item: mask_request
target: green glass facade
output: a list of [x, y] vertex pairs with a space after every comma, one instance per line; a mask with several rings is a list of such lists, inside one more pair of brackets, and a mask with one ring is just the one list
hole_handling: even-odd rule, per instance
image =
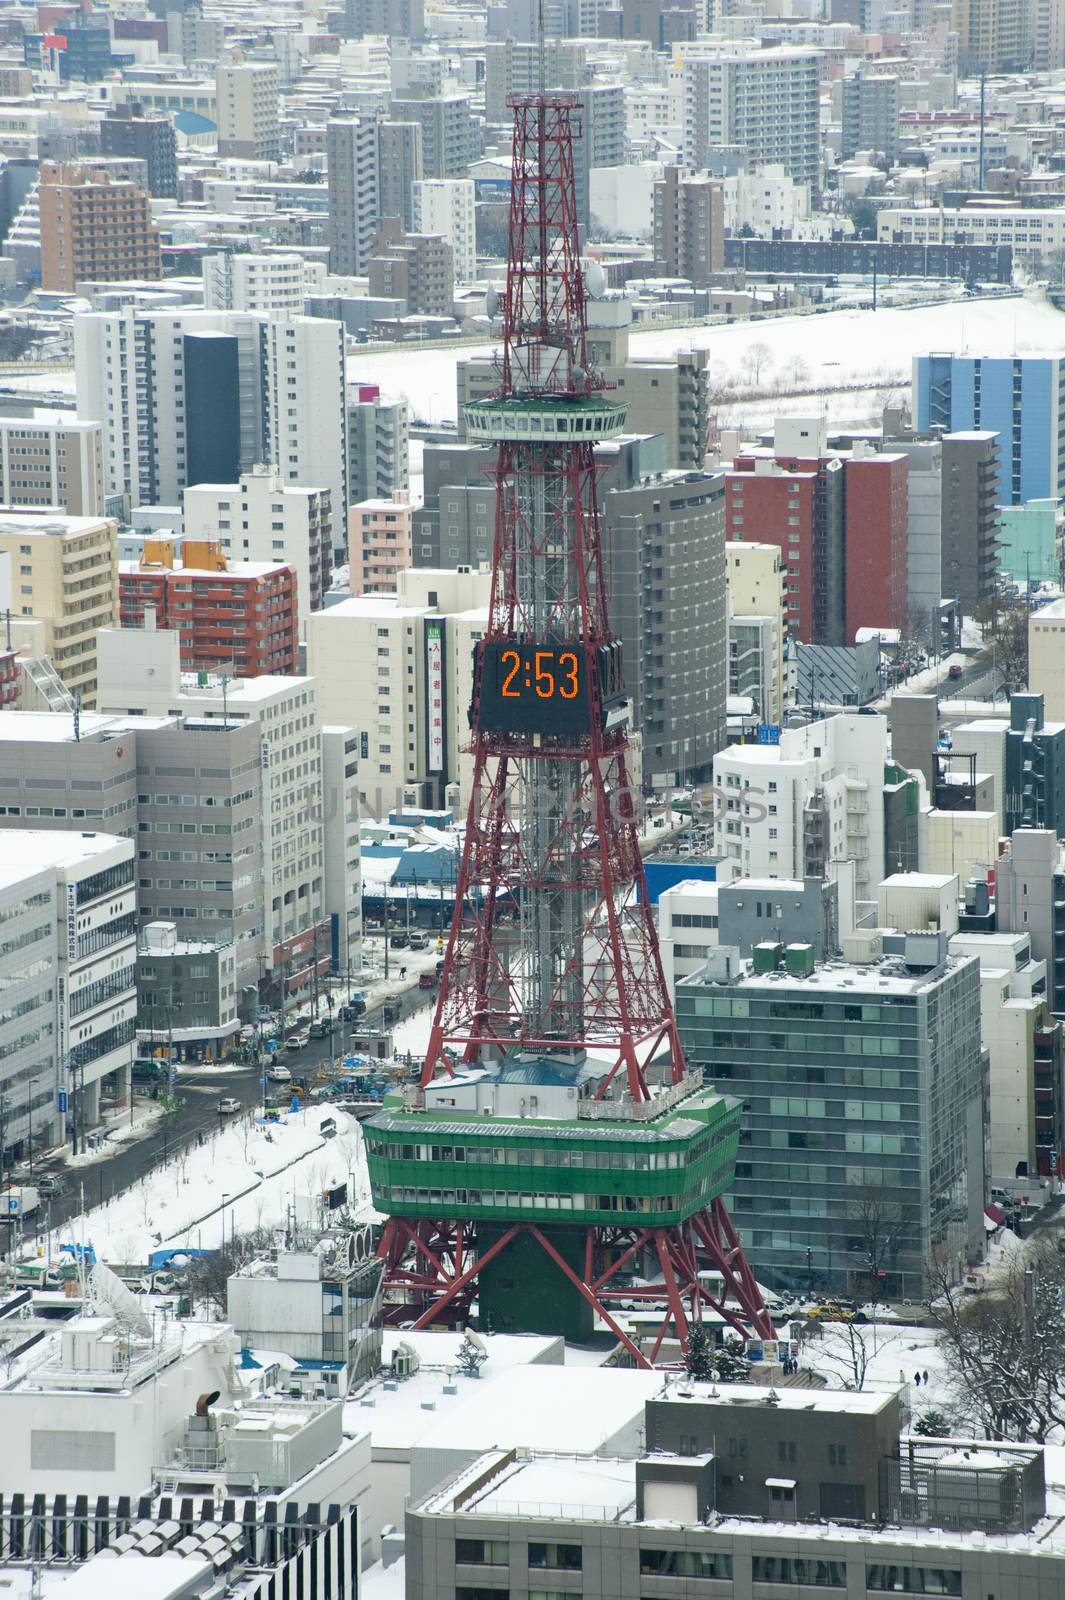
[[979, 977], [974, 962], [951, 959], [932, 971], [881, 982], [882, 968], [829, 967], [804, 980], [775, 975], [723, 985], [692, 977], [677, 984], [677, 1019], [687, 1060], [745, 1099], [746, 1112], [729, 1207], [758, 1280], [784, 1292], [820, 1287], [866, 1297], [876, 1270], [880, 1298], [923, 1297], [926, 1263], [933, 1253], [942, 1253], [957, 1267], [980, 1245], [984, 1194], [983, 1069], [980, 1042]]

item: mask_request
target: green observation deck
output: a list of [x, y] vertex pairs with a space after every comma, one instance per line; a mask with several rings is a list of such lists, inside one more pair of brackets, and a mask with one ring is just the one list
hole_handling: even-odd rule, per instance
[[615, 436], [624, 430], [627, 414], [627, 403], [610, 401], [597, 393], [589, 395], [518, 395], [469, 402], [462, 409], [468, 438], [473, 442], [494, 443], [516, 441], [546, 444], [587, 440], [593, 441]]
[[424, 1091], [408, 1088], [389, 1097], [382, 1112], [363, 1126], [373, 1204], [389, 1217], [461, 1222], [475, 1229], [478, 1252], [488, 1251], [518, 1224], [519, 1230], [480, 1271], [477, 1292], [482, 1325], [501, 1331], [553, 1333], [581, 1341], [592, 1336], [594, 1319], [588, 1302], [537, 1243], [528, 1226], [532, 1224], [579, 1277], [583, 1270], [590, 1233], [597, 1271], [623, 1251], [626, 1234], [682, 1224], [732, 1187], [739, 1137], [741, 1104], [691, 1076], [645, 1103], [593, 1098], [603, 1071], [581, 1062], [514, 1056], [485, 1069], [470, 1069], [453, 1079], [438, 1079]]
[[477, 1112], [470, 1106], [447, 1106], [448, 1091], [458, 1096], [468, 1080], [440, 1080], [424, 1097], [416, 1090], [390, 1097], [383, 1112], [363, 1125], [374, 1207], [387, 1215], [511, 1223], [522, 1220], [613, 1227], [626, 1220], [647, 1227], [681, 1223], [731, 1188], [739, 1137], [740, 1103], [691, 1078], [648, 1102], [577, 1100], [571, 1117], [544, 1115], [542, 1090], [528, 1093], [526, 1113]]

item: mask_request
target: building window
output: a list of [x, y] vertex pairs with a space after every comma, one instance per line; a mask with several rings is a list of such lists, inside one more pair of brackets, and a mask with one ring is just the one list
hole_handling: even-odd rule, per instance
[[733, 1572], [732, 1556], [726, 1552], [711, 1551], [656, 1549], [640, 1549], [640, 1575], [679, 1576], [709, 1579], [731, 1579]]
[[816, 1587], [844, 1588], [846, 1584], [846, 1563], [841, 1561], [789, 1556], [764, 1556], [754, 1555], [752, 1559], [752, 1582], [802, 1585]]
[[866, 1589], [879, 1592], [958, 1597], [962, 1595], [962, 1575], [960, 1570], [917, 1566], [906, 1566], [878, 1563], [867, 1566]]
[[530, 1542], [528, 1549], [528, 1563], [530, 1568], [551, 1568], [569, 1571], [580, 1571], [582, 1567], [582, 1548], [579, 1544]]
[[505, 1540], [465, 1539], [457, 1538], [455, 1544], [455, 1563], [505, 1565], [509, 1563], [509, 1543]]

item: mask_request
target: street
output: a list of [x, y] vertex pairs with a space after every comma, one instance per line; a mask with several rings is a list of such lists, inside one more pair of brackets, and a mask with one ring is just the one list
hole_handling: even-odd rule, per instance
[[[45, 1222], [54, 1230], [88, 1207], [97, 1206], [136, 1183], [163, 1160], [166, 1154], [238, 1115], [220, 1118], [217, 1105], [223, 1096], [239, 1098], [245, 1114], [261, 1102], [261, 1069], [253, 1064], [226, 1063], [206, 1066], [182, 1065], [177, 1070], [176, 1097], [183, 1103], [165, 1125], [160, 1121], [140, 1137], [121, 1143], [109, 1138], [95, 1158], [72, 1168], [58, 1155], [34, 1163], [34, 1175], [50, 1173], [61, 1177], [64, 1192], [41, 1203], [38, 1231], [43, 1232]], [[395, 983], [402, 963], [414, 977], [403, 989], [371, 1001], [366, 1014], [354, 1025], [334, 1023], [333, 1038], [313, 1039], [295, 1056], [282, 1051], [280, 1059], [300, 1074], [346, 1052], [351, 1025], [361, 1030], [381, 1024], [384, 1005], [392, 1006], [397, 1021], [406, 1018], [434, 1000], [436, 995], [419, 989], [414, 961], [426, 968], [426, 952], [395, 951]], [[12, 1175], [15, 1181], [31, 1181], [25, 1165]], [[437, 959], [433, 950], [429, 969]], [[112, 1124], [113, 1135], [121, 1124]], [[323, 1005], [319, 1015], [329, 1014]]]

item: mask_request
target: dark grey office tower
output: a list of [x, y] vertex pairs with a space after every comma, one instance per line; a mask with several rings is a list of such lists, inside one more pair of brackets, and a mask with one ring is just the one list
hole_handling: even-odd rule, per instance
[[176, 158], [176, 135], [170, 115], [146, 115], [138, 103], [115, 105], [100, 125], [101, 150], [103, 154], [142, 158], [147, 164], [149, 193], [157, 197], [176, 197], [178, 192], [178, 174]]
[[471, 114], [469, 97], [462, 95], [432, 96], [411, 94], [391, 99], [391, 121], [398, 123], [419, 123], [422, 131], [422, 176], [427, 179], [466, 178], [470, 163], [481, 153], [481, 140]]
[[424, 35], [424, 0], [345, 0], [343, 29], [344, 37], [360, 38], [366, 35], [408, 39], [421, 39]]
[[998, 562], [997, 554], [1000, 525], [1001, 480], [999, 434], [984, 430], [943, 434], [943, 499], [941, 533], [941, 595], [959, 600], [964, 613], [969, 616], [994, 592]]
[[[747, 1103], [730, 1209], [758, 1280], [778, 1290], [806, 1292], [812, 1285], [869, 1299], [873, 1271], [879, 1299], [925, 1298], [929, 1264], [939, 1258], [955, 1273], [983, 1251], [984, 1161], [984, 1078], [980, 1031], [980, 978], [977, 958], [948, 956], [945, 934], [896, 935], [899, 953], [869, 966], [817, 965], [793, 945], [784, 971], [784, 945], [755, 947], [756, 970], [730, 979], [724, 971], [725, 949], [715, 953], [705, 969], [676, 983], [677, 1019], [688, 1062]], [[766, 882], [762, 899], [771, 940], [778, 885]]]
[[1044, 696], [1038, 693], [1013, 693], [1010, 698], [1010, 721], [1005, 740], [1004, 828], [1008, 834], [1020, 829], [1050, 829], [1065, 838], [1065, 724], [1047, 723], [1044, 716]]
[[659, 434], [601, 446], [595, 454], [605, 467], [601, 490], [613, 627], [623, 645], [626, 687], [633, 704], [634, 726], [641, 735], [643, 782], [708, 775], [714, 754], [724, 746], [728, 663], [723, 474], [665, 470], [665, 439]]
[[238, 340], [233, 335], [205, 331], [184, 334], [184, 391], [186, 426], [186, 484], [237, 482], [241, 467], [241, 444]]
[[414, 511], [412, 526], [413, 566], [433, 567], [476, 566], [491, 559], [495, 512], [495, 486], [491, 473], [494, 451], [480, 446], [448, 443], [426, 445], [423, 460], [423, 505]]

